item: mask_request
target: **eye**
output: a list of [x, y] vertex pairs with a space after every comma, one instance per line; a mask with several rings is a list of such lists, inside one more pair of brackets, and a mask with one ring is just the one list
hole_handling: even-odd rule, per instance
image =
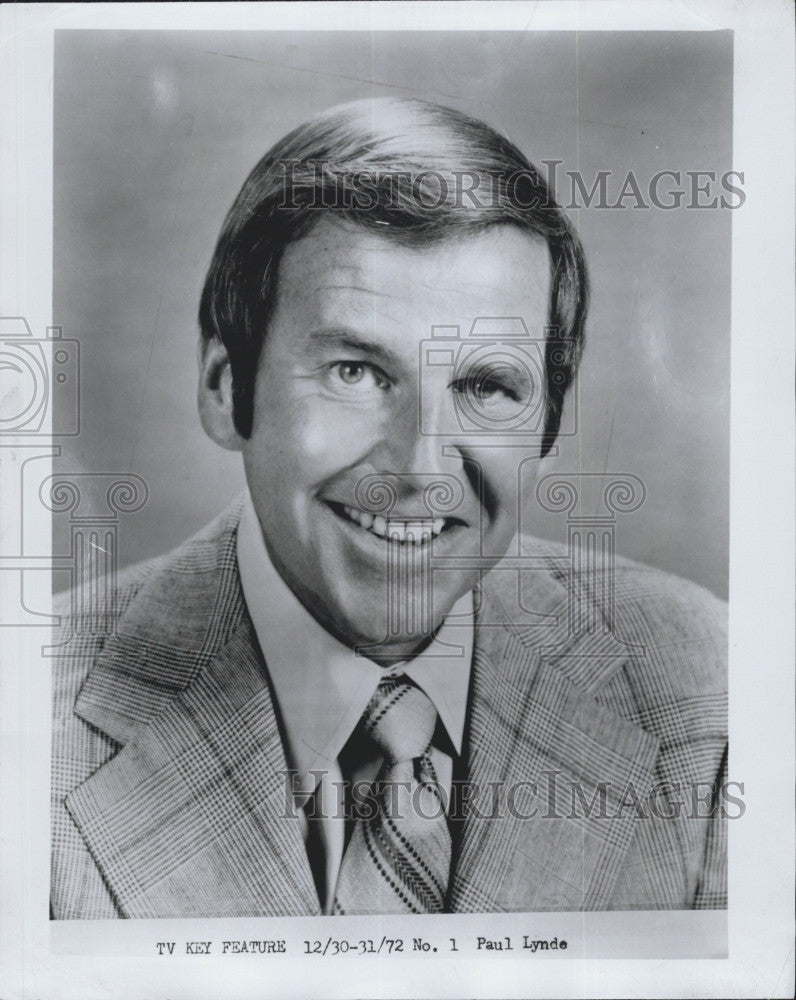
[[510, 401], [519, 402], [526, 394], [524, 386], [518, 386], [515, 378], [502, 378], [499, 373], [481, 371], [468, 374], [466, 378], [457, 380], [452, 387], [454, 392], [467, 395], [481, 403], [500, 403], [504, 401]]
[[365, 391], [376, 389], [386, 389], [389, 385], [388, 381], [382, 372], [369, 363], [355, 360], [345, 360], [334, 362], [330, 367], [330, 375], [333, 383], [338, 386], [355, 387]]
[[484, 401], [498, 397], [516, 398], [514, 393], [510, 392], [508, 388], [500, 383], [497, 379], [487, 375], [483, 377], [474, 379], [469, 391], [478, 399]]

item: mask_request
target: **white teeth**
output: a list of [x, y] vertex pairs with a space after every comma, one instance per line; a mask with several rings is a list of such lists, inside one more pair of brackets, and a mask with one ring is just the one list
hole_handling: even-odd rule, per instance
[[424, 523], [420, 521], [406, 522], [406, 532], [407, 536], [411, 536], [412, 541], [417, 542], [427, 541], [431, 533], [429, 522]]
[[438, 536], [444, 527], [445, 520], [442, 516], [431, 519], [386, 519], [379, 515], [374, 515], [343, 504], [343, 509], [348, 518], [373, 533], [392, 542], [420, 545], [428, 543], [432, 537]]

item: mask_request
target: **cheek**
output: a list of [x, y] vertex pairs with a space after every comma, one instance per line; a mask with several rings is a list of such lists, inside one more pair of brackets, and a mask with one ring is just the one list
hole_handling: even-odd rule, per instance
[[501, 455], [502, 449], [496, 449], [495, 459], [482, 465], [486, 483], [491, 494], [496, 502], [497, 521], [506, 532], [519, 530], [524, 514], [534, 505], [534, 491], [540, 468], [540, 459], [518, 458], [519, 450], [506, 449]]
[[294, 440], [296, 448], [304, 457], [304, 461], [317, 470], [319, 479], [355, 464], [367, 456], [378, 436], [378, 425], [373, 413], [324, 400], [310, 400], [300, 409], [294, 429]]
[[263, 475], [268, 475], [272, 481], [281, 481], [282, 490], [291, 483], [297, 486], [318, 484], [344, 469], [362, 460], [368, 453], [377, 435], [377, 425], [372, 416], [368, 419], [365, 414], [340, 405], [330, 405], [327, 401], [315, 399], [293, 399], [278, 412], [270, 423], [263, 422], [260, 446], [250, 449], [258, 453], [255, 459]]

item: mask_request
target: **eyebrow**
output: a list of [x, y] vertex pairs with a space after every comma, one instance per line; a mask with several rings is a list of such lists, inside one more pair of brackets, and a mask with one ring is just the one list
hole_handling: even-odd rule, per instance
[[349, 328], [322, 328], [310, 331], [306, 338], [310, 346], [343, 349], [379, 358], [382, 362], [399, 366], [402, 362], [398, 354], [376, 341], [367, 339]]

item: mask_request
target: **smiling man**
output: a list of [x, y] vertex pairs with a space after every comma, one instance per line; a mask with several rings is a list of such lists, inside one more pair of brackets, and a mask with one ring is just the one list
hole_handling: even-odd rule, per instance
[[[244, 438], [235, 427], [230, 357], [222, 340], [211, 338], [205, 346], [200, 404], [205, 429], [216, 442], [242, 452], [250, 493], [272, 564], [293, 592], [326, 630], [348, 646], [383, 644], [383, 657], [410, 658], [426, 637], [411, 630], [388, 636], [388, 563], [396, 550], [429, 548], [435, 557], [460, 556], [462, 571], [440, 574], [432, 587], [429, 621], [435, 629], [457, 600], [477, 585], [480, 563], [466, 557], [503, 556], [517, 530], [518, 484], [516, 455], [509, 445], [517, 435], [490, 433], [490, 449], [479, 448], [482, 436], [462, 434], [457, 422], [456, 395], [472, 395], [485, 415], [511, 414], [545, 391], [518, 349], [514, 371], [485, 351], [479, 367], [462, 375], [451, 365], [424, 365], [421, 350], [440, 318], [466, 332], [480, 315], [521, 317], [541, 335], [546, 325], [550, 282], [549, 256], [545, 242], [513, 226], [501, 225], [425, 247], [403, 246], [392, 238], [325, 217], [302, 239], [286, 248], [279, 265], [279, 291], [260, 357], [252, 407], [252, 432]], [[433, 477], [454, 482], [459, 502], [449, 517], [429, 509], [423, 495]], [[362, 485], [382, 474], [393, 503], [389, 510], [363, 509]], [[541, 433], [524, 456], [540, 461]], [[418, 429], [421, 389], [426, 404], [422, 431]], [[423, 573], [424, 561], [418, 555], [413, 561], [413, 573]]]
[[[199, 407], [204, 430], [222, 447], [241, 452], [249, 491], [213, 524], [173, 553], [125, 572], [107, 606], [74, 607], [55, 683], [52, 913], [57, 918], [392, 913], [467, 911], [722, 907], [725, 903], [721, 767], [725, 760], [723, 610], [718, 600], [691, 584], [618, 560], [608, 586], [571, 570], [567, 551], [526, 538], [509, 561], [533, 484], [559, 430], [563, 404], [581, 353], [588, 285], [580, 242], [537, 171], [507, 139], [462, 113], [418, 101], [384, 100], [334, 108], [286, 136], [255, 166], [226, 218], [202, 295]], [[573, 594], [597, 628], [573, 628]], [[531, 619], [514, 620], [519, 588]], [[80, 627], [88, 609], [100, 631]]]

